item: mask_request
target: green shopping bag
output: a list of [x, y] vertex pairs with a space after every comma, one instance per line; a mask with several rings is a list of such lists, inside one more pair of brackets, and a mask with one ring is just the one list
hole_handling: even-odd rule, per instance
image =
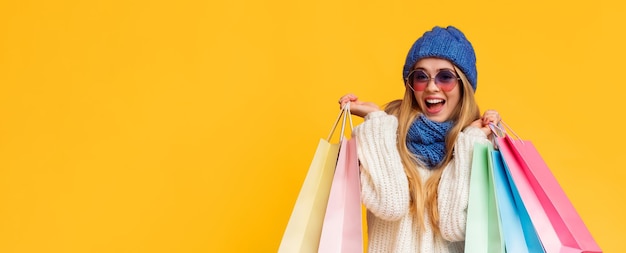
[[465, 252], [468, 253], [505, 253], [504, 242], [502, 234], [498, 209], [496, 200], [493, 171], [489, 169], [491, 160], [489, 155], [494, 148], [490, 145], [477, 143], [474, 146], [470, 179], [469, 198], [467, 214]]

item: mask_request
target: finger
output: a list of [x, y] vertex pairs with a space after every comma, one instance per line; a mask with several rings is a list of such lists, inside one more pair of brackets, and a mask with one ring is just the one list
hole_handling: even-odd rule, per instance
[[349, 101], [344, 99], [345, 100], [340, 101], [340, 109], [343, 109]]
[[356, 101], [357, 99], [357, 97], [355, 95], [351, 94], [347, 94], [343, 96], [339, 99], [339, 103], [342, 103], [350, 101]]
[[344, 96], [340, 98], [338, 102], [339, 104], [343, 106], [344, 103], [348, 101], [347, 100], [345, 96]]
[[498, 112], [494, 110], [488, 110], [484, 112], [483, 119], [486, 119], [493, 122], [494, 121], [499, 121], [500, 117]]
[[483, 116], [483, 119], [494, 119], [498, 118], [498, 115], [494, 114], [487, 114]]
[[486, 111], [485, 111], [484, 115], [494, 115], [498, 114], [498, 112], [494, 110], [488, 110]]

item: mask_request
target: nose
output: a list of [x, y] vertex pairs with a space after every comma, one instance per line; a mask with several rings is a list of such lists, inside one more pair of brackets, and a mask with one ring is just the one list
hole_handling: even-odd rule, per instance
[[439, 86], [436, 83], [435, 78], [430, 78], [428, 81], [426, 88], [426, 90], [433, 92], [436, 92], [440, 90]]

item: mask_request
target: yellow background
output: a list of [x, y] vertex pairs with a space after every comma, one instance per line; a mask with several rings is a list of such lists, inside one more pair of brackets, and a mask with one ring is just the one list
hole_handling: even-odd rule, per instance
[[479, 78], [476, 95], [482, 110], [497, 109], [520, 136], [535, 143], [604, 252], [624, 252], [624, 178], [624, 114], [625, 4], [619, 0], [579, 1], [366, 1], [345, 0], [295, 1], [283, 0], [261, 1], [102, 1], [0, 1], [0, 252], [275, 252], [319, 138], [327, 135], [338, 111], [337, 98], [350, 91], [367, 100], [382, 103], [402, 96], [401, 70], [407, 50], [417, 37], [435, 25], [455, 25], [465, 32], [477, 51]]

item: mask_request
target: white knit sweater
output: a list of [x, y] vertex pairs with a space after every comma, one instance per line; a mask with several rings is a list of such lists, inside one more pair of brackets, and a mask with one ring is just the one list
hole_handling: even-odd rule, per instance
[[[463, 252], [469, 191], [469, 183], [473, 146], [475, 142], [489, 143], [484, 132], [475, 127], [467, 127], [458, 137], [456, 143], [454, 157], [445, 169], [439, 184], [438, 204], [440, 219], [440, 226], [441, 236], [435, 237], [427, 215], [421, 218], [425, 220], [426, 228], [419, 239], [415, 220], [419, 218], [409, 211], [410, 196], [407, 177], [404, 171], [396, 144], [396, 135], [398, 124], [397, 118], [382, 111], [367, 114], [364, 122], [355, 128], [355, 133], [358, 145], [358, 155], [361, 165], [362, 200], [367, 210], [369, 252], [378, 253], [390, 253], [394, 252], [407, 253], [411, 252], [430, 253]], [[424, 183], [432, 173], [430, 170], [423, 168], [417, 168]]]

